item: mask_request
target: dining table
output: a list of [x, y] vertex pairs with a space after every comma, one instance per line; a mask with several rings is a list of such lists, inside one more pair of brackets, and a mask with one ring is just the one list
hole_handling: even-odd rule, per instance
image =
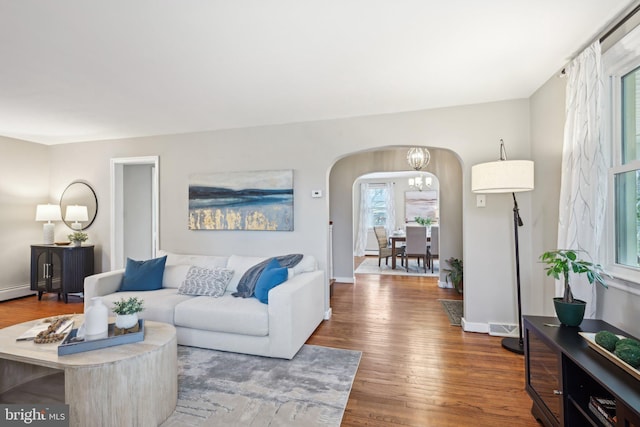
[[406, 235], [404, 234], [392, 234], [390, 237], [390, 242], [392, 250], [392, 264], [391, 268], [396, 270], [396, 263], [397, 251], [396, 242], [405, 242], [406, 240]]

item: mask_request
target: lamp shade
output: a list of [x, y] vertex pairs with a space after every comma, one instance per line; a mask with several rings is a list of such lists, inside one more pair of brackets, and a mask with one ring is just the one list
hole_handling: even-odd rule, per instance
[[61, 211], [59, 205], [45, 204], [47, 205], [37, 205], [36, 216], [36, 221], [61, 221]]
[[510, 193], [530, 191], [534, 189], [534, 165], [533, 161], [525, 160], [503, 160], [499, 161], [483, 163], [472, 166], [472, 179], [471, 188], [473, 193]]
[[88, 221], [88, 211], [87, 206], [71, 205], [66, 207], [65, 220], [67, 221]]

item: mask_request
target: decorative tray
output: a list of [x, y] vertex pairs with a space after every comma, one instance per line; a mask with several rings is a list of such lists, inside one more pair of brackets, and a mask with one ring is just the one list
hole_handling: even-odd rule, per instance
[[[640, 380], [640, 371], [634, 368], [630, 365], [611, 352], [606, 349], [595, 342], [595, 337], [596, 333], [578, 332], [587, 342], [589, 346], [605, 357], [610, 360], [619, 367], [626, 371], [638, 380]], [[621, 335], [616, 335], [620, 338], [629, 338]]]
[[73, 341], [77, 334], [77, 328], [72, 330], [58, 347], [58, 354], [59, 356], [94, 350], [104, 348], [125, 344], [143, 341], [144, 337], [144, 319], [138, 319], [139, 331], [120, 335], [115, 335], [114, 330], [115, 324], [111, 322], [108, 326], [108, 337], [104, 338], [87, 341]]

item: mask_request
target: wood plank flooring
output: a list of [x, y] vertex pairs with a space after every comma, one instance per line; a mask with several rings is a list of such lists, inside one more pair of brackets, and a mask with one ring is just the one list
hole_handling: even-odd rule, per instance
[[[438, 426], [512, 426], [533, 427], [539, 425], [530, 414], [531, 401], [524, 389], [524, 358], [502, 349], [498, 337], [464, 332], [458, 327], [451, 325], [438, 299], [457, 299], [461, 297], [453, 290], [438, 288], [435, 278], [399, 276], [357, 275], [355, 284], [334, 283], [331, 303], [333, 315], [331, 320], [323, 322], [309, 340], [309, 344], [359, 350], [363, 353], [341, 426]], [[0, 303], [0, 327], [57, 314], [80, 313], [83, 308], [81, 300], [72, 297], [69, 304], [59, 301], [55, 294], [44, 294], [42, 301], [29, 297]]]

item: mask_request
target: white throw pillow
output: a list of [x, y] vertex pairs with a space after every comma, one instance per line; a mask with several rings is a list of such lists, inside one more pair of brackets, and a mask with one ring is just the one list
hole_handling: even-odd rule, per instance
[[296, 265], [292, 268], [294, 275], [298, 275], [307, 272], [311, 272], [317, 270], [317, 263], [315, 257], [308, 255], [304, 255], [301, 261]]
[[166, 265], [186, 265], [212, 269], [220, 267], [226, 267], [229, 257], [225, 256], [203, 255], [179, 254], [169, 252], [162, 250], [158, 250], [158, 256], [162, 256], [166, 255], [167, 257]]
[[189, 265], [166, 265], [165, 267], [162, 284], [163, 288], [179, 288], [184, 281], [191, 266]]
[[179, 294], [189, 295], [208, 296], [218, 297], [224, 295], [226, 289], [233, 274], [233, 271], [225, 268], [219, 268], [209, 269], [195, 266], [191, 266], [188, 271], [187, 276], [178, 290]]

